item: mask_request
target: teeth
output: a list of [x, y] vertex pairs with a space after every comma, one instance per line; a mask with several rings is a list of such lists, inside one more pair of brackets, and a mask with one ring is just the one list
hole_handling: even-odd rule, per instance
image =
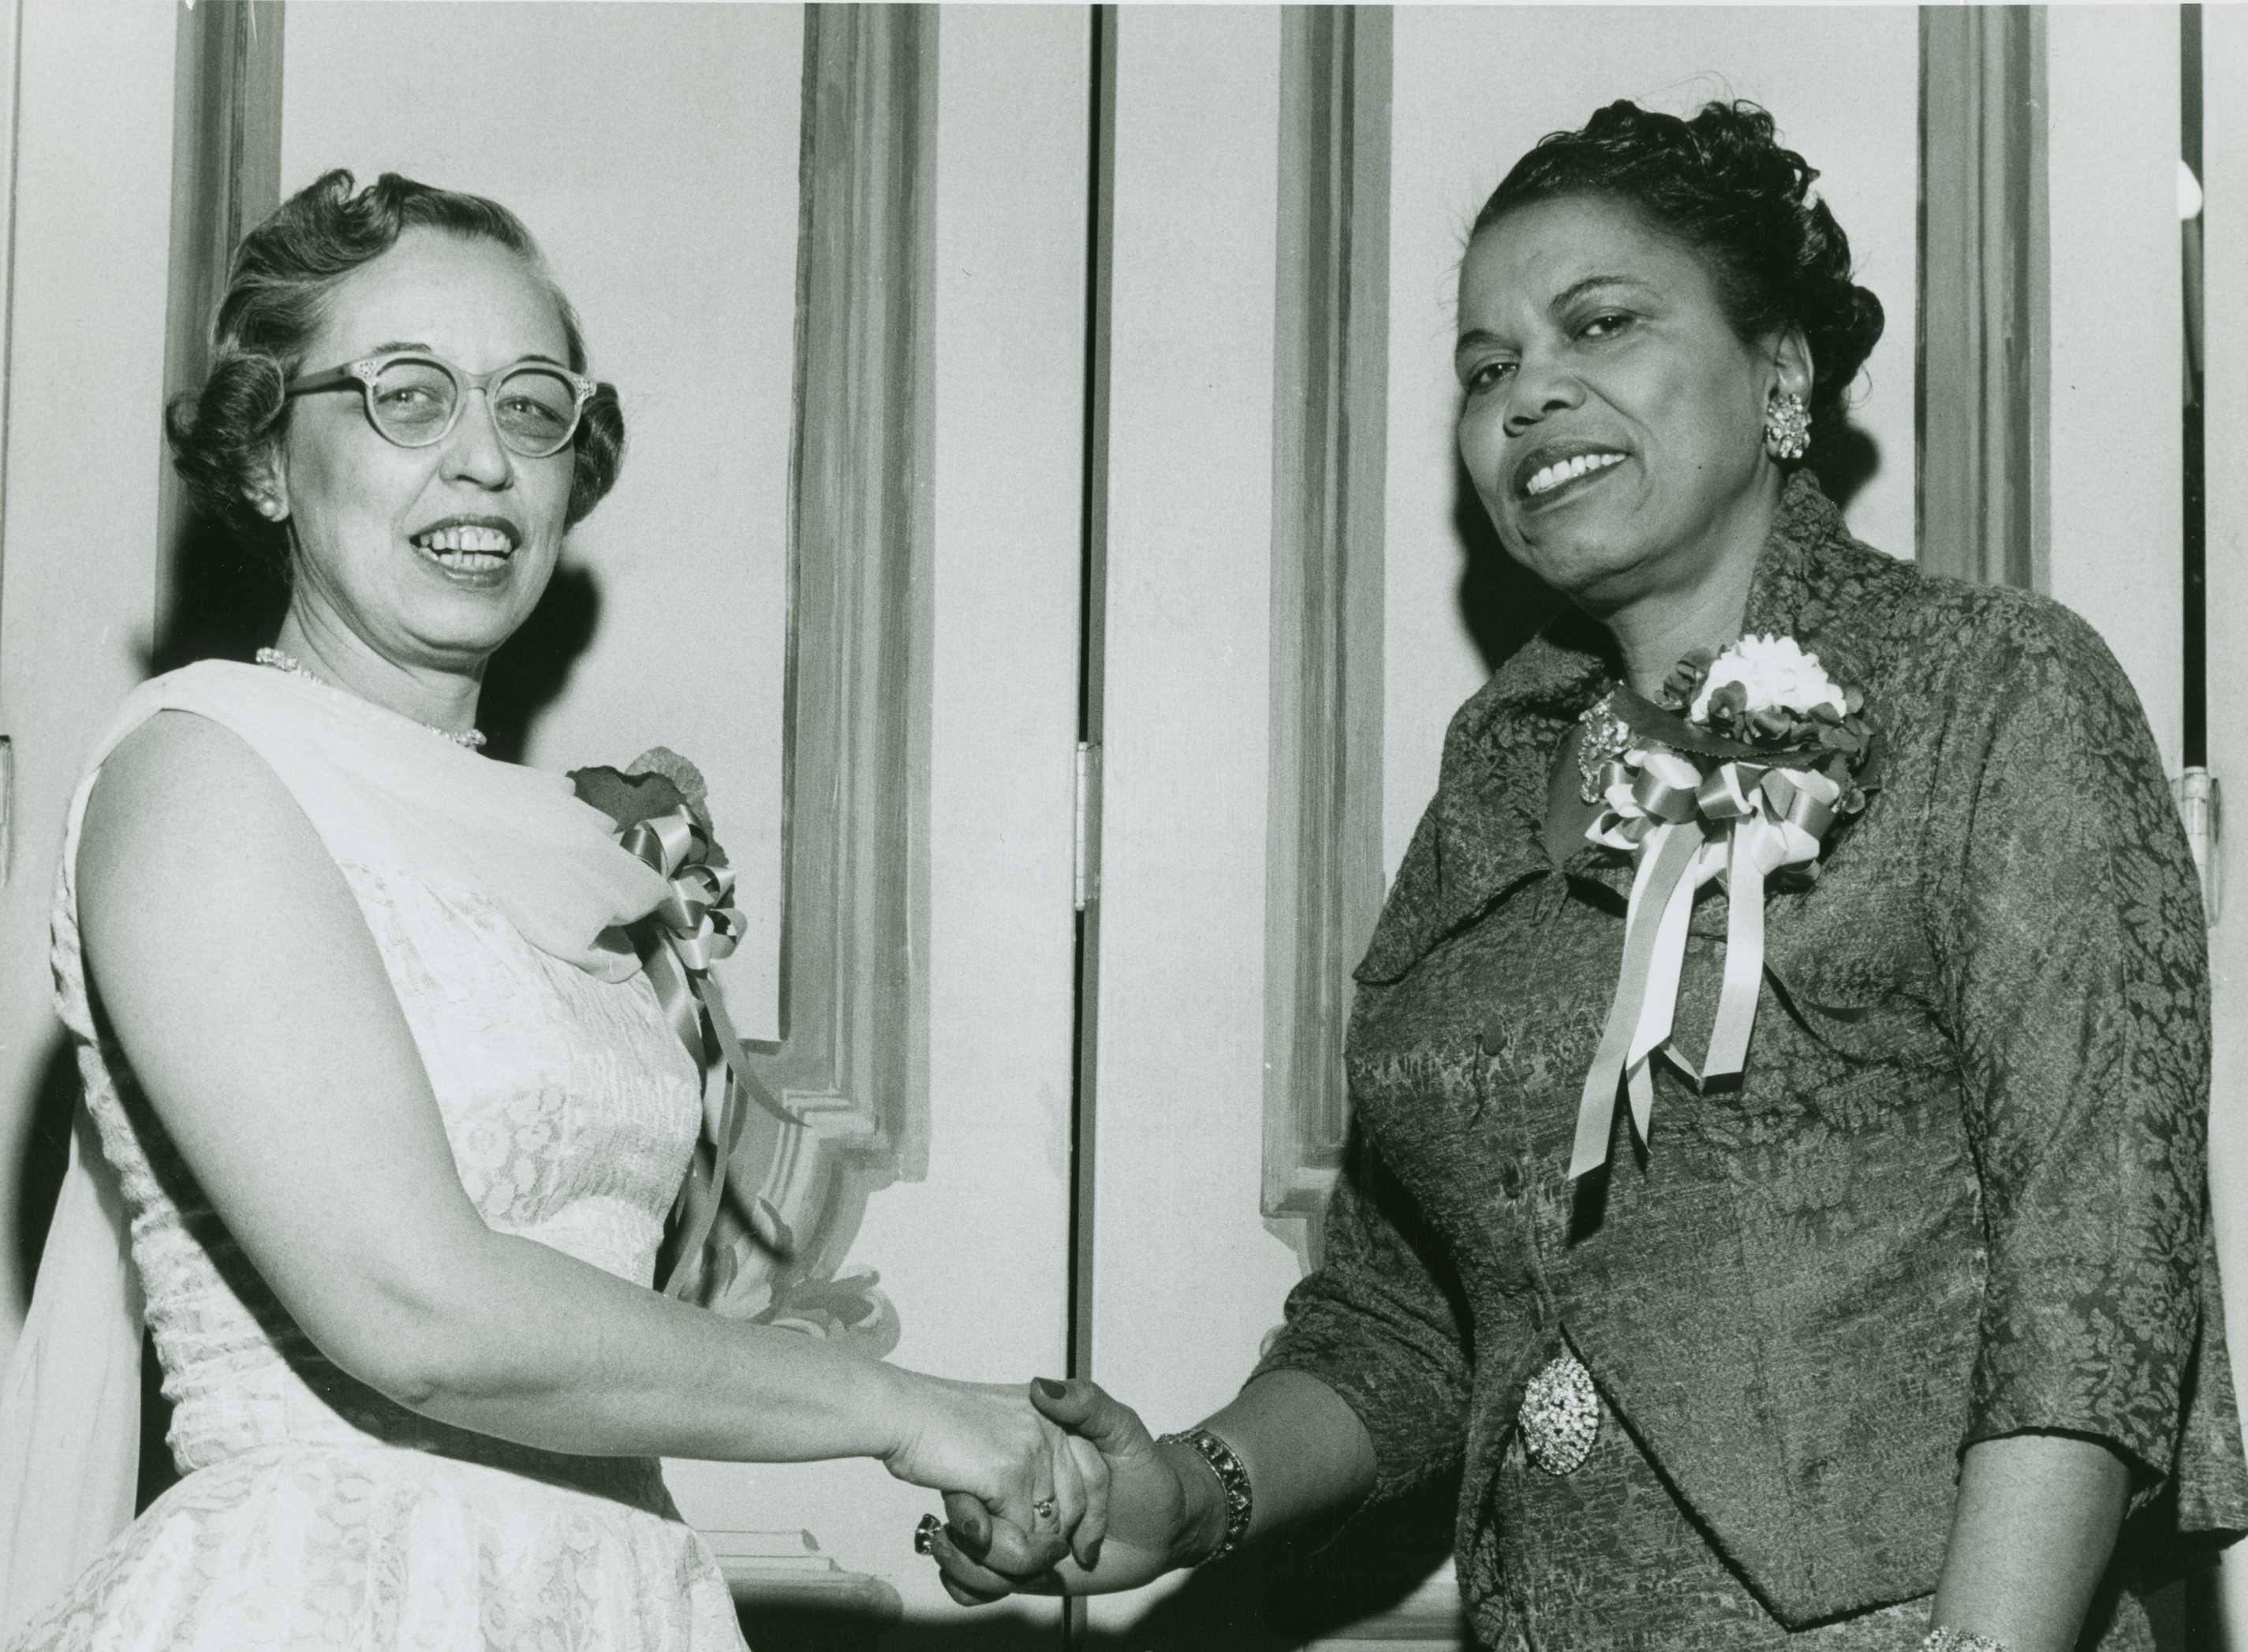
[[1543, 467], [1530, 478], [1525, 491], [1532, 497], [1538, 496], [1570, 480], [1621, 462], [1624, 454], [1613, 453], [1595, 453], [1582, 454]]
[[415, 543], [423, 549], [435, 552], [491, 553], [504, 556], [511, 548], [511, 537], [501, 529], [479, 526], [456, 525], [416, 536]]

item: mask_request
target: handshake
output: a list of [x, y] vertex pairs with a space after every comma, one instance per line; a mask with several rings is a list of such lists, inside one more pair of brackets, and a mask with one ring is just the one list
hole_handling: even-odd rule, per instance
[[1154, 1439], [1137, 1414], [1089, 1381], [1039, 1378], [1021, 1389], [915, 1377], [915, 1429], [904, 1445], [882, 1459], [896, 1478], [944, 1492], [945, 1519], [926, 1515], [915, 1533], [915, 1547], [936, 1560], [946, 1591], [962, 1605], [985, 1604], [1015, 1593], [1072, 1594], [1124, 1591], [1230, 1550], [1250, 1524], [1248, 1475], [1229, 1446], [1203, 1430]]

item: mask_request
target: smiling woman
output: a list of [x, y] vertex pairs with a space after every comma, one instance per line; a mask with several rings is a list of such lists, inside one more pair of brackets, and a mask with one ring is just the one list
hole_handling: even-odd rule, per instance
[[[1035, 1414], [1023, 1389], [929, 1379], [778, 1327], [728, 1320], [686, 1301], [692, 1267], [656, 1290], [657, 1255], [702, 1127], [702, 1083], [643, 963], [675, 962], [642, 921], [684, 891], [630, 850], [566, 780], [475, 755], [484, 666], [538, 604], [567, 529], [614, 481], [624, 436], [615, 392], [589, 378], [579, 326], [520, 223], [496, 203], [386, 175], [363, 193], [331, 172], [244, 239], [217, 319], [209, 381], [170, 420], [179, 466], [206, 505], [284, 560], [289, 609], [258, 666], [210, 659], [145, 683], [113, 718], [72, 802], [52, 925], [58, 1009], [77, 1048], [89, 1117], [26, 1333], [0, 1391], [0, 1465], [58, 1464], [81, 1442], [39, 1436], [39, 1407], [71, 1401], [78, 1348], [55, 1335], [54, 1290], [104, 1281], [121, 1317], [120, 1209], [166, 1384], [179, 1480], [123, 1532], [22, 1533], [0, 1555], [11, 1649], [219, 1649], [566, 1644], [612, 1652], [701, 1652], [742, 1644], [727, 1586], [663, 1485], [660, 1456], [777, 1462], [868, 1455], [911, 1484], [976, 1494], [1023, 1523], [1081, 1519], [1104, 1474], [1097, 1455]], [[130, 1455], [114, 1498], [51, 1484], [0, 1487], [16, 1507], [130, 1505]], [[672, 825], [708, 853], [705, 823]]]
[[1853, 539], [1813, 474], [1881, 321], [1806, 164], [1755, 106], [1712, 103], [1688, 120], [1616, 103], [1522, 158], [1481, 213], [1460, 270], [1458, 449], [1504, 548], [1566, 597], [1572, 611], [1510, 657], [1451, 723], [1441, 778], [1359, 970], [1347, 1051], [1354, 1133], [1316, 1268], [1240, 1396], [1195, 1430], [1152, 1441], [1134, 1414], [1086, 1382], [1036, 1404], [1100, 1447], [1114, 1470], [1107, 1547], [1089, 1576], [1049, 1543], [1007, 1533], [936, 1546], [957, 1594], [1127, 1587], [1298, 1522], [1364, 1513], [1458, 1473], [1457, 1567], [1476, 1646], [1515, 1652], [1660, 1646], [1668, 1652], [2073, 1652], [2151, 1647], [2141, 1592], [2193, 1551], [2248, 1526], [2248, 1501], [2207, 1217], [2207, 985], [2197, 880], [2131, 689], [2087, 625], [2045, 599], [1925, 576]]

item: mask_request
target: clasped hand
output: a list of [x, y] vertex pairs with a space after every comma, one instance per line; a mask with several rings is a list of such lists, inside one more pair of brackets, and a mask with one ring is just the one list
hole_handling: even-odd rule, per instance
[[[984, 1475], [981, 1484], [891, 1469], [904, 1478], [943, 1491], [947, 1523], [929, 1531], [928, 1546], [948, 1593], [962, 1605], [984, 1604], [1016, 1592], [1049, 1594], [1103, 1593], [1137, 1587], [1178, 1565], [1189, 1539], [1189, 1498], [1180, 1476], [1135, 1413], [1089, 1382], [1038, 1379], [1026, 1389], [1045, 1452], [1028, 1454], [1014, 1474]], [[1025, 1390], [996, 1390], [1018, 1397]]]

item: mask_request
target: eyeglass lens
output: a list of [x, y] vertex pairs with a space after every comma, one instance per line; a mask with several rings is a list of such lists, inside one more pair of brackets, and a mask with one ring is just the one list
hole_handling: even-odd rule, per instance
[[[490, 411], [504, 445], [524, 456], [542, 457], [559, 451], [572, 435], [579, 418], [578, 398], [572, 382], [557, 372], [533, 364], [516, 368], [490, 388]], [[387, 439], [404, 446], [426, 446], [449, 433], [463, 390], [456, 378], [438, 363], [407, 358], [387, 363], [370, 386], [368, 401], [376, 427]]]

